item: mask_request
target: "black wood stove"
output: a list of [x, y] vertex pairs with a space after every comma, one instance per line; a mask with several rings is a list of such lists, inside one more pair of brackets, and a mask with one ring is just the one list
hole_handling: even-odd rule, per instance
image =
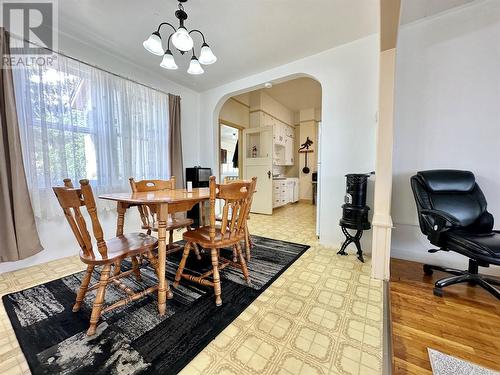
[[[343, 215], [339, 223], [346, 238], [340, 250], [337, 254], [344, 255], [348, 255], [345, 251], [349, 244], [354, 243], [357, 249], [358, 260], [364, 262], [360, 241], [363, 231], [372, 228], [368, 219], [368, 213], [370, 209], [366, 204], [367, 180], [370, 174], [346, 174], [346, 188], [345, 203], [342, 207], [343, 211]], [[357, 230], [353, 236], [348, 230]]]

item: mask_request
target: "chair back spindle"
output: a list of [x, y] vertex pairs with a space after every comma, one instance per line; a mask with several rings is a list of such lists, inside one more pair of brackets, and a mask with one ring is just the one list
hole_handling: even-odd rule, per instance
[[217, 184], [213, 175], [210, 179], [210, 227], [209, 232], [211, 241], [215, 241], [216, 228], [215, 221], [215, 203], [217, 199], [224, 201], [221, 218], [221, 226], [220, 230], [222, 237], [226, 236], [231, 239], [238, 235], [241, 235], [244, 230], [249, 211], [252, 198], [256, 183], [256, 177], [249, 181], [242, 180], [232, 181], [227, 184]]
[[53, 190], [63, 210], [65, 216], [85, 256], [90, 257], [95, 257], [91, 236], [87, 228], [86, 222], [81, 212], [80, 207], [85, 206], [89, 214], [92, 225], [93, 233], [97, 243], [97, 248], [102, 258], [107, 258], [107, 248], [102, 228], [97, 215], [95, 200], [92, 190], [88, 180], [80, 180], [80, 188], [74, 188], [71, 179], [64, 179], [64, 186], [53, 187]]

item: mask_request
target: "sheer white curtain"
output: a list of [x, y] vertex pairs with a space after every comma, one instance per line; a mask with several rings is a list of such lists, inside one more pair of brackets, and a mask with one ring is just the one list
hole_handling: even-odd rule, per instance
[[[25, 168], [35, 214], [38, 218], [50, 218], [62, 214], [52, 191], [51, 186], [61, 185], [63, 179], [69, 177], [77, 184], [82, 177], [90, 180], [96, 194], [129, 190], [128, 178], [132, 176], [139, 179], [148, 178], [168, 178], [170, 174], [168, 155], [168, 95], [71, 59], [59, 55], [52, 67], [29, 67], [13, 70]], [[99, 201], [99, 207], [103, 209], [115, 206]]]

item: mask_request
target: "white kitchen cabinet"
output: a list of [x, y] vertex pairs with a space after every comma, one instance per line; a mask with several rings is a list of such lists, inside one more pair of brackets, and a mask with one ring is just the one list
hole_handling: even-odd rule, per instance
[[284, 126], [281, 122], [277, 121], [275, 121], [273, 129], [274, 135], [274, 143], [277, 145], [284, 146], [286, 137], [285, 132]]
[[286, 178], [286, 179], [273, 180], [273, 208], [281, 207], [289, 203], [293, 203], [298, 201], [298, 193], [299, 183], [298, 178]]
[[286, 137], [285, 152], [285, 156], [284, 164], [288, 166], [290, 166], [294, 164], [294, 139], [290, 137]]
[[294, 145], [295, 131], [293, 127], [289, 126], [278, 121], [276, 121], [273, 127], [274, 158], [273, 159], [275, 165], [282, 166], [290, 166], [294, 164]]

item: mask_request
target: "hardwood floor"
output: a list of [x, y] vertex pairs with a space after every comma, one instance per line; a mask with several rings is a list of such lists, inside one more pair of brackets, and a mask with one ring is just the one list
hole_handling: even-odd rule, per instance
[[447, 287], [442, 298], [434, 296], [432, 292], [434, 282], [448, 274], [436, 272], [431, 276], [424, 276], [421, 263], [392, 259], [390, 288], [394, 374], [432, 374], [427, 352], [429, 347], [450, 355], [499, 371], [500, 367], [500, 341], [499, 334], [500, 312], [500, 301], [479, 287], [474, 287], [463, 284]]

